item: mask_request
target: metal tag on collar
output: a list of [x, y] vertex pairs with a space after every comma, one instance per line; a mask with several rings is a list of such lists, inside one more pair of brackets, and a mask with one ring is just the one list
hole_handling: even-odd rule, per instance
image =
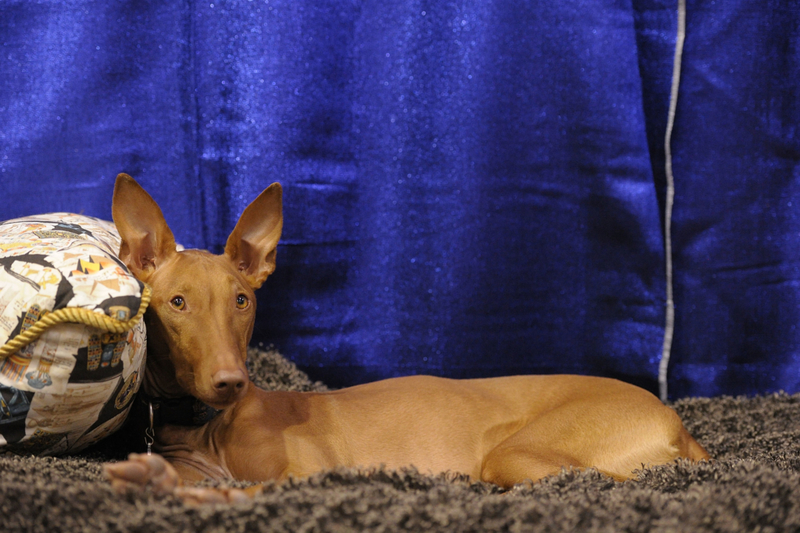
[[152, 402], [148, 402], [149, 410], [149, 427], [145, 431], [145, 440], [147, 447], [147, 455], [152, 455], [152, 446], [154, 443], [154, 410]]

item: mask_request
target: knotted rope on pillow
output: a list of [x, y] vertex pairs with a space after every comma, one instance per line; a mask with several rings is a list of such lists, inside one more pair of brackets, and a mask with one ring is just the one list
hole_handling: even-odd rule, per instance
[[64, 308], [45, 313], [36, 323], [7, 342], [4, 346], [0, 347], [0, 361], [17, 352], [37, 339], [48, 329], [58, 324], [67, 323], [83, 324], [103, 331], [115, 333], [124, 333], [133, 328], [142, 318], [150, 302], [152, 293], [150, 287], [145, 285], [142, 292], [141, 303], [137, 313], [131, 318], [127, 320], [120, 320], [83, 308]]

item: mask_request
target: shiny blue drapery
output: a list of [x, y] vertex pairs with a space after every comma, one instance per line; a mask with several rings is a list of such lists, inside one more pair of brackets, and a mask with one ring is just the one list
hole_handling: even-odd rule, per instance
[[[665, 329], [664, 144], [676, 39], [677, 3], [659, 0], [465, 1], [184, 0], [180, 1], [3, 0], [0, 5], [0, 218], [64, 210], [109, 218], [113, 177], [122, 170], [136, 177], [159, 202], [180, 243], [219, 252], [242, 209], [269, 183], [279, 180], [285, 187], [285, 226], [276, 273], [260, 292], [255, 340], [273, 344], [316, 378], [337, 386], [401, 374], [426, 373], [457, 377], [563, 372], [617, 376], [655, 391]], [[800, 390], [800, 242], [798, 61], [800, 8], [775, 0], [734, 0], [725, 2], [689, 1], [681, 83], [672, 144], [676, 194], [672, 229], [676, 323], [668, 373], [671, 397]]]

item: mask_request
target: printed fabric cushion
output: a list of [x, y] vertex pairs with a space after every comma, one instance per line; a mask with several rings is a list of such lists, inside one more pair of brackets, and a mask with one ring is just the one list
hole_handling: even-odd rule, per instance
[[48, 455], [77, 451], [116, 431], [124, 422], [143, 375], [146, 349], [146, 334], [142, 316], [149, 302], [149, 288], [134, 278], [117, 256], [121, 240], [112, 223], [81, 215], [57, 213], [10, 220], [0, 224], [0, 450]]

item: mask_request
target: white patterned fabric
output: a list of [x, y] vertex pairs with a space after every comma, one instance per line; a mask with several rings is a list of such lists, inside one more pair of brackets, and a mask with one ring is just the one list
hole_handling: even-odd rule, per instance
[[[78, 451], [117, 430], [125, 420], [133, 398], [140, 385], [145, 363], [146, 335], [143, 319], [124, 333], [111, 333], [80, 323], [58, 324], [47, 329], [41, 337], [0, 361], [0, 449], [49, 455]], [[0, 347], [24, 332], [49, 312], [67, 308], [82, 308], [124, 322], [134, 317], [140, 308], [144, 285], [133, 277], [116, 255], [120, 245], [120, 239], [112, 223], [81, 215], [56, 213], [10, 220], [0, 224]]]

